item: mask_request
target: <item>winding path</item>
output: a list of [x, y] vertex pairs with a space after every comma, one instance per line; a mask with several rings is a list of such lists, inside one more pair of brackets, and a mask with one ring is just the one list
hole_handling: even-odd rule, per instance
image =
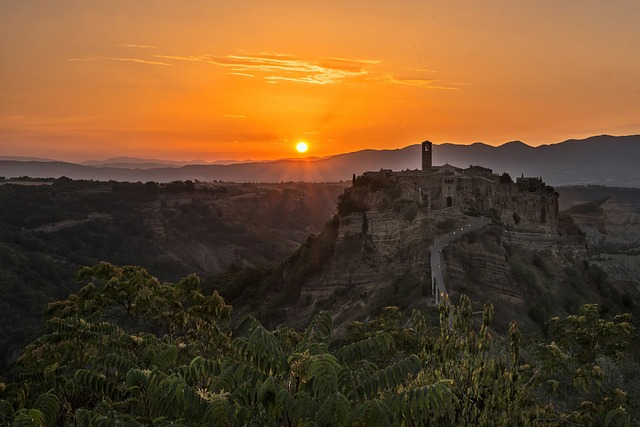
[[447, 289], [444, 282], [441, 268], [442, 250], [452, 241], [459, 239], [463, 236], [484, 226], [490, 222], [487, 218], [465, 217], [467, 219], [466, 224], [449, 233], [435, 239], [431, 251], [431, 269], [432, 291], [435, 296], [435, 303], [438, 304], [441, 299], [448, 295]]

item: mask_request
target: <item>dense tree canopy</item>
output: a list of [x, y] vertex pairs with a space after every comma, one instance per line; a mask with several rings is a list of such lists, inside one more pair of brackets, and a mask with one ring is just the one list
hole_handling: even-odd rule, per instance
[[[0, 186], [0, 372], [14, 365], [21, 349], [44, 330], [40, 315], [49, 302], [63, 299], [80, 288], [74, 280], [74, 272], [82, 266], [91, 265], [103, 260], [111, 263], [141, 265], [163, 280], [174, 281], [194, 271], [204, 277], [223, 273], [233, 264], [267, 268], [286, 259], [291, 253], [296, 242], [303, 242], [309, 234], [320, 230], [334, 209], [333, 202], [344, 186], [340, 184], [314, 183], [248, 184], [176, 182], [161, 184], [153, 182], [115, 182], [83, 181], [61, 178], [31, 183], [40, 185], [18, 185], [16, 180]], [[18, 182], [30, 183], [28, 177]]]
[[396, 307], [387, 307], [374, 321], [351, 324], [346, 336], [335, 337], [331, 315], [320, 311], [301, 333], [285, 327], [270, 331], [251, 316], [232, 321], [230, 308], [218, 294], [203, 295], [198, 277], [192, 274], [176, 283], [162, 283], [139, 267], [119, 267], [103, 263], [81, 270], [77, 277], [86, 284], [78, 293], [47, 307], [47, 332], [27, 347], [19, 360], [19, 376], [0, 384], [0, 425], [100, 425], [333, 426], [526, 425], [628, 425], [637, 418], [637, 409], [622, 383], [609, 377], [621, 374], [623, 367], [637, 362], [629, 349], [635, 334], [628, 315], [603, 320], [596, 305], [585, 305], [577, 315], [549, 320], [553, 341], [523, 349], [517, 325], [512, 324], [507, 338], [493, 335], [491, 328], [493, 306], [486, 304], [479, 327], [475, 326], [469, 299], [463, 296], [456, 307], [445, 300], [439, 307], [440, 325], [429, 325], [424, 315], [415, 310], [407, 321]]

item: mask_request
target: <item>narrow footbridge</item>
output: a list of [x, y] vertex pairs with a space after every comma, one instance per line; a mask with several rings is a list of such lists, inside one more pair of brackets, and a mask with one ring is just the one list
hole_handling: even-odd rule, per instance
[[465, 223], [453, 231], [435, 239], [431, 251], [431, 270], [432, 292], [435, 296], [435, 303], [438, 304], [441, 299], [448, 295], [447, 289], [444, 282], [441, 268], [442, 254], [442, 250], [450, 243], [455, 240], [459, 239], [463, 236], [484, 226], [491, 222], [487, 218], [465, 217]]

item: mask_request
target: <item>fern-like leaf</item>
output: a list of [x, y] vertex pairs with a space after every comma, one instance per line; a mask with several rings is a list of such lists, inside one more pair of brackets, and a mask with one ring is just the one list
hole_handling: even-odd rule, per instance
[[12, 427], [38, 427], [45, 426], [46, 422], [44, 414], [40, 411], [36, 409], [29, 409], [23, 408], [16, 412], [12, 425]]
[[182, 374], [186, 381], [192, 386], [196, 386], [204, 388], [208, 387], [215, 377], [217, 377], [222, 373], [222, 368], [219, 362], [199, 356], [193, 359]]
[[149, 383], [149, 376], [150, 372], [134, 368], [129, 370], [126, 375], [125, 383], [127, 387], [147, 387]]
[[442, 380], [433, 384], [407, 390], [395, 395], [386, 401], [395, 420], [393, 424], [420, 425], [426, 424], [429, 419], [436, 418], [440, 418], [453, 413], [455, 409], [457, 398], [449, 389], [447, 381]]
[[321, 427], [328, 426], [345, 426], [349, 418], [350, 407], [349, 400], [342, 393], [337, 392], [331, 394], [325, 399], [323, 401], [317, 413], [317, 425]]
[[258, 323], [256, 323], [251, 327], [248, 338], [241, 337], [234, 340], [234, 345], [236, 352], [240, 359], [256, 367], [263, 372], [267, 374], [274, 374], [286, 372], [288, 368], [288, 364], [281, 345], [273, 333], [267, 330]]
[[[312, 319], [306, 329], [296, 351], [303, 351], [313, 345], [311, 344], [322, 344], [321, 348], [325, 348], [329, 346], [332, 332], [333, 330], [333, 319], [330, 313], [326, 311], [319, 311]], [[319, 353], [312, 352], [312, 354], [317, 354]]]
[[605, 418], [605, 424], [604, 422], [605, 427], [613, 426], [614, 425], [617, 427], [626, 427], [630, 426], [631, 422], [631, 417], [629, 413], [623, 408], [619, 407], [608, 412]]
[[105, 376], [89, 370], [78, 370], [74, 375], [74, 382], [82, 387], [98, 396], [112, 400], [118, 400], [121, 396], [120, 390], [115, 383], [107, 379]]
[[14, 409], [10, 402], [4, 399], [0, 399], [0, 425], [9, 425], [9, 421], [14, 418]]
[[240, 369], [236, 370], [232, 378], [233, 382], [236, 384], [235, 387], [225, 389], [232, 391], [230, 398], [235, 402], [244, 407], [252, 407], [256, 405], [258, 401], [258, 391], [262, 383], [265, 379], [266, 375], [260, 372], [253, 371], [247, 367], [240, 367]]
[[207, 407], [204, 416], [204, 422], [215, 426], [230, 427], [238, 425], [238, 421], [235, 415], [235, 412], [232, 406], [228, 401], [228, 400], [222, 397], [216, 397], [207, 403]]
[[367, 381], [379, 371], [378, 366], [374, 363], [370, 362], [365, 359], [355, 363], [348, 369], [343, 369], [339, 376], [339, 389], [346, 393], [350, 400], [359, 400], [360, 398], [357, 392], [361, 384]]
[[35, 403], [35, 408], [39, 410], [43, 414], [45, 423], [42, 425], [49, 426], [54, 425], [58, 417], [59, 409], [59, 400], [57, 396], [49, 392], [39, 396]]
[[343, 368], [335, 357], [330, 354], [326, 353], [317, 355], [311, 357], [308, 371], [309, 381], [311, 388], [312, 395], [317, 399], [332, 395], [338, 391], [338, 378]]
[[130, 359], [114, 353], [110, 353], [103, 356], [98, 357], [93, 360], [94, 365], [102, 370], [106, 370], [115, 369], [118, 373], [123, 374], [127, 372], [133, 368], [133, 364]]
[[392, 419], [389, 407], [387, 405], [384, 401], [377, 399], [374, 399], [366, 401], [355, 410], [350, 420], [349, 425], [365, 426], [370, 427], [386, 427], [392, 424]]
[[179, 351], [175, 345], [169, 345], [161, 351], [156, 354], [154, 359], [153, 366], [158, 370], [163, 371], [167, 370], [174, 365], [177, 359]]
[[421, 362], [417, 355], [412, 355], [388, 367], [375, 373], [371, 376], [358, 387], [357, 395], [362, 399], [371, 397], [384, 390], [392, 390], [405, 382], [411, 374], [417, 373], [421, 367]]
[[349, 365], [357, 361], [364, 359], [370, 360], [374, 358], [380, 357], [387, 353], [394, 343], [392, 336], [386, 333], [383, 333], [348, 345], [337, 349], [334, 353], [338, 360]]

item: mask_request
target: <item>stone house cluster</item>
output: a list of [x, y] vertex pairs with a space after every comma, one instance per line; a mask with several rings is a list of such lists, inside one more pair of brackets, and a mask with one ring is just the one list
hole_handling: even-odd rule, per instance
[[[464, 211], [486, 211], [494, 209], [500, 212], [501, 216], [528, 219], [535, 222], [555, 222], [558, 213], [557, 194], [538, 177], [518, 177], [514, 183], [508, 174], [497, 175], [490, 169], [480, 166], [472, 165], [467, 168], [462, 168], [447, 164], [435, 167], [432, 163], [432, 155], [433, 143], [425, 140], [422, 144], [422, 169], [400, 171], [396, 172], [389, 169], [365, 172], [366, 177], [389, 180], [399, 185], [403, 199], [416, 201], [422, 206], [432, 210], [440, 210], [456, 207]], [[527, 206], [527, 210], [523, 211], [522, 206]]]

